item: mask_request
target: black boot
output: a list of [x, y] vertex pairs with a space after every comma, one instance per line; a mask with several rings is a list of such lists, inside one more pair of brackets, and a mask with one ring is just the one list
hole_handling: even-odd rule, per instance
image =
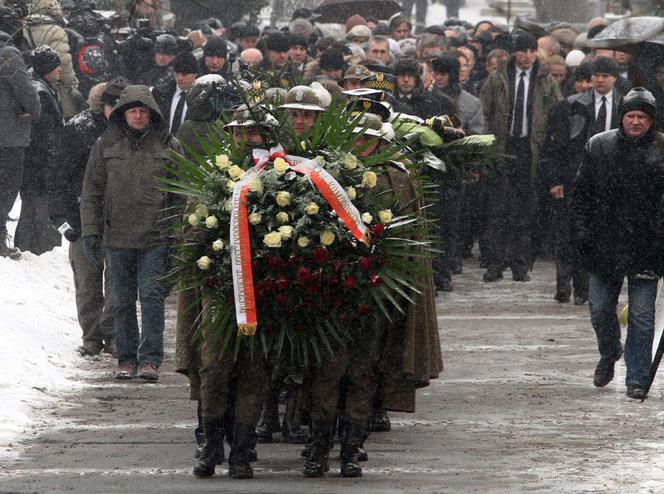
[[391, 429], [391, 425], [389, 417], [386, 411], [381, 407], [379, 408], [374, 408], [371, 420], [371, 426], [370, 430], [373, 432], [389, 432]]
[[312, 423], [312, 444], [310, 454], [308, 459], [305, 463], [303, 471], [304, 475], [308, 477], [322, 477], [325, 472], [329, 470], [328, 461], [329, 454], [332, 436], [332, 423], [328, 422], [316, 421]]
[[0, 257], [6, 257], [13, 260], [17, 260], [21, 258], [21, 251], [14, 247], [10, 247], [8, 243], [9, 239], [9, 236], [6, 230], [0, 230]]
[[197, 408], [197, 412], [198, 424], [194, 432], [196, 440], [197, 445], [197, 449], [195, 454], [195, 458], [199, 458], [202, 451], [205, 440], [205, 435], [204, 431], [202, 418], [201, 413], [201, 403], [199, 399], [198, 401]]
[[258, 437], [258, 442], [263, 443], [271, 443], [273, 440], [273, 433], [279, 431], [280, 427], [279, 421], [278, 398], [278, 392], [270, 387], [267, 387], [262, 413], [255, 431]]
[[282, 432], [282, 438], [284, 442], [292, 444], [305, 444], [307, 441], [307, 434], [302, 429], [297, 418], [297, 405], [298, 391], [289, 391], [287, 395], [286, 409], [281, 428]]
[[224, 436], [223, 419], [219, 418], [209, 418], [203, 417], [204, 443], [197, 461], [194, 466], [193, 470], [193, 474], [198, 477], [209, 477], [214, 475], [216, 465], [223, 463], [224, 459], [224, 453], [223, 440]]
[[362, 477], [362, 468], [359, 462], [359, 447], [366, 433], [366, 426], [352, 421], [345, 427], [341, 445], [340, 462], [341, 463], [340, 474], [343, 477]]
[[255, 429], [253, 425], [240, 423], [236, 423], [234, 428], [233, 441], [229, 457], [229, 477], [236, 479], [248, 479], [253, 478], [253, 470], [250, 464], [250, 458], [252, 449], [255, 445]]

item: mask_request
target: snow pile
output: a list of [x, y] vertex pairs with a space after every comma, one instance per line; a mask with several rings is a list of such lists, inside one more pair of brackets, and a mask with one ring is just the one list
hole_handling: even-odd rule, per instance
[[14, 261], [0, 257], [0, 460], [17, 455], [15, 443], [30, 421], [32, 408], [44, 408], [50, 406], [60, 392], [73, 386], [73, 381], [68, 380], [75, 370], [80, 359], [74, 351], [80, 343], [81, 332], [76, 318], [75, 295], [72, 273], [68, 262], [67, 245], [39, 256], [24, 252], [22, 260]]

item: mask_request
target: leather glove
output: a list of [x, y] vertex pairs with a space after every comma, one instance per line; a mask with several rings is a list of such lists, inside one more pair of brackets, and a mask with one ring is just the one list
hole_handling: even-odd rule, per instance
[[461, 129], [454, 127], [454, 126], [450, 118], [446, 115], [439, 117], [434, 117], [426, 120], [426, 125], [436, 132], [446, 142], [457, 140], [465, 137], [465, 132]]
[[73, 243], [77, 241], [81, 238], [80, 233], [79, 231], [73, 229], [69, 229], [65, 231], [64, 236], [69, 242]]
[[101, 237], [96, 235], [92, 236], [88, 236], [83, 238], [84, 244], [84, 254], [87, 260], [95, 266], [97, 267], [101, 267]]

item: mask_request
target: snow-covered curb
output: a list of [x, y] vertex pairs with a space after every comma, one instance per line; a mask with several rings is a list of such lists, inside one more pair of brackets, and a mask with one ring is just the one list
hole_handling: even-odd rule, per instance
[[63, 246], [40, 256], [25, 252], [21, 260], [15, 261], [0, 257], [0, 461], [16, 456], [18, 452], [16, 442], [30, 424], [34, 410], [52, 407], [62, 391], [72, 389], [76, 382], [70, 379], [81, 360], [74, 351], [80, 343], [80, 329], [76, 318], [75, 295], [72, 273], [68, 260], [67, 247]]

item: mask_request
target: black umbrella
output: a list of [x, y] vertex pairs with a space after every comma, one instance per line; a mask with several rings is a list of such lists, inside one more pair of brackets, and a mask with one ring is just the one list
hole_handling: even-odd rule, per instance
[[588, 46], [592, 48], [617, 49], [623, 50], [632, 46], [645, 42], [664, 45], [664, 18], [648, 16], [641, 17], [630, 17], [619, 20], [608, 26], [588, 42]]
[[401, 5], [393, 0], [322, 0], [313, 11], [321, 15], [316, 21], [320, 23], [345, 23], [347, 19], [353, 15], [357, 14], [365, 18], [370, 17], [382, 20], [388, 19], [393, 15], [401, 11]]

